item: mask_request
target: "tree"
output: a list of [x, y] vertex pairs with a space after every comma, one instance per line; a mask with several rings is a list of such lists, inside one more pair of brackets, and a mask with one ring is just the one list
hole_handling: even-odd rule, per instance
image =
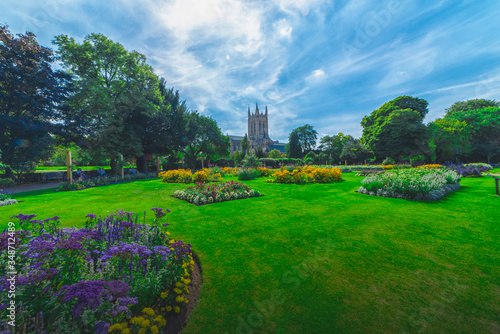
[[362, 143], [379, 158], [386, 157], [411, 156], [423, 154], [429, 154], [428, 135], [423, 120], [428, 111], [427, 106], [427, 101], [413, 97], [407, 96], [401, 96], [386, 103], [369, 115], [364, 117], [361, 123], [363, 130]]
[[56, 36], [54, 43], [59, 47], [58, 53], [65, 67], [73, 77], [75, 84], [75, 92], [69, 102], [74, 112], [70, 112], [65, 115], [65, 125], [69, 132], [77, 135], [75, 141], [80, 145], [88, 146], [93, 150], [102, 149], [110, 156], [112, 169], [116, 164], [119, 154], [140, 156], [144, 153], [143, 138], [144, 125], [141, 121], [141, 117], [154, 118], [160, 110], [161, 96], [159, 89], [159, 80], [150, 66], [146, 64], [146, 57], [136, 51], [128, 52], [120, 43], [115, 43], [101, 34], [92, 34], [87, 36], [81, 44], [76, 43], [74, 39], [64, 35]]
[[266, 157], [266, 154], [263, 149], [261, 145], [257, 146], [254, 150], [254, 155], [258, 158], [262, 158]]
[[500, 107], [487, 107], [482, 109], [472, 110], [458, 111], [444, 116], [447, 121], [454, 121], [463, 122], [470, 127], [470, 132], [469, 136], [472, 147], [472, 151], [468, 156], [469, 160], [482, 161], [491, 161], [492, 158], [496, 157], [500, 157]]
[[205, 116], [199, 115], [196, 111], [185, 113], [185, 139], [186, 145], [182, 150], [185, 154], [186, 162], [190, 168], [195, 168], [197, 156], [202, 152], [206, 155], [208, 159], [215, 161], [220, 157], [229, 155], [230, 141], [228, 136], [223, 135], [215, 120]]
[[472, 150], [470, 136], [472, 128], [464, 121], [453, 119], [441, 118], [443, 119], [438, 119], [428, 124], [429, 133], [431, 144], [434, 147], [435, 153], [433, 161], [437, 160], [442, 162], [447, 161], [453, 161], [458, 157], [467, 156]]
[[278, 149], [274, 149], [270, 151], [268, 155], [269, 155], [269, 158], [276, 159], [282, 158], [281, 157], [281, 153]]
[[359, 139], [348, 140], [344, 145], [340, 158], [342, 160], [350, 161], [355, 163], [362, 162], [373, 157], [373, 154], [365, 147], [361, 144]]
[[317, 139], [317, 131], [313, 129], [311, 125], [307, 124], [303, 126], [295, 129], [291, 133], [289, 137], [289, 152], [288, 156], [292, 158], [302, 158], [305, 153], [306, 152], [311, 150], [315, 147]]
[[445, 109], [445, 117], [449, 117], [457, 112], [463, 112], [473, 110], [483, 109], [489, 107], [500, 107], [500, 103], [494, 100], [478, 99], [471, 99], [473, 100], [461, 101], [455, 102], [453, 105]]
[[249, 150], [250, 146], [250, 142], [248, 137], [246, 133], [245, 134], [242, 140], [241, 141], [242, 156], [244, 157], [245, 155]]
[[38, 44], [34, 33], [18, 34], [17, 37], [10, 33], [6, 26], [0, 26], [0, 149], [3, 153], [2, 161], [9, 166], [6, 173], [11, 174], [10, 167], [22, 172], [27, 163], [49, 157], [54, 143], [52, 135], [59, 132], [60, 126], [57, 122], [61, 120], [61, 114], [64, 109], [63, 104], [70, 91], [71, 78], [62, 71], [51, 69], [55, 59], [51, 50]]
[[292, 131], [289, 136], [289, 138], [288, 142], [285, 146], [286, 152], [288, 157], [291, 158], [301, 158], [302, 154], [302, 151], [300, 146], [298, 137], [298, 133], [294, 131]]
[[327, 135], [321, 138], [319, 148], [332, 160], [338, 162], [344, 146], [347, 141], [355, 139], [349, 135], [344, 135], [343, 133], [339, 133], [336, 135], [331, 136]]

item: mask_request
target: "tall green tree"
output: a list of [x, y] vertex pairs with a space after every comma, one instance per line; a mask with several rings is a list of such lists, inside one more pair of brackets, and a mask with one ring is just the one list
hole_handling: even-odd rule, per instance
[[474, 110], [483, 109], [489, 107], [500, 107], [500, 102], [494, 100], [480, 99], [471, 99], [473, 100], [461, 101], [455, 102], [453, 105], [445, 109], [446, 114], [444, 115], [449, 118], [453, 114], [457, 112], [462, 112]]
[[186, 145], [182, 150], [185, 155], [186, 162], [190, 168], [195, 168], [197, 156], [201, 153], [205, 154], [209, 160], [215, 161], [219, 158], [229, 155], [230, 141], [228, 136], [223, 135], [215, 120], [199, 114], [195, 111], [185, 113], [185, 141]]
[[245, 155], [248, 151], [249, 153], [250, 143], [247, 133], [246, 135], [246, 132], [243, 138], [240, 143], [242, 152], [242, 157], [244, 158]]
[[113, 42], [102, 34], [89, 34], [80, 45], [74, 39], [64, 35], [56, 36], [54, 43], [59, 47], [58, 54], [68, 72], [72, 75], [75, 85], [75, 91], [69, 103], [74, 112], [67, 113], [65, 120], [68, 131], [79, 135], [76, 142], [87, 146], [94, 150], [103, 149], [109, 156], [113, 169], [120, 154], [140, 156], [144, 153], [142, 136], [143, 126], [136, 120], [142, 116], [154, 118], [160, 109], [161, 99], [159, 88], [159, 79], [154, 73], [152, 69], [146, 62], [146, 57], [136, 51], [128, 52], [121, 44]]
[[500, 158], [500, 107], [487, 107], [482, 109], [457, 111], [450, 114], [446, 114], [444, 119], [448, 121], [454, 121], [463, 122], [470, 127], [470, 132], [469, 136], [472, 147], [471, 153], [467, 155], [468, 160], [481, 161], [485, 161], [489, 162], [495, 158]]
[[428, 102], [422, 99], [409, 96], [401, 96], [386, 103], [369, 115], [364, 117], [361, 123], [363, 127], [362, 143], [380, 159], [387, 157], [413, 156], [423, 154], [429, 154], [429, 141], [426, 127], [423, 123], [423, 120], [428, 111]]
[[317, 136], [317, 132], [311, 125], [307, 124], [297, 128], [292, 131], [289, 136], [289, 151], [288, 156], [291, 158], [302, 158], [306, 152], [310, 151], [316, 146]]
[[[33, 33], [12, 35], [6, 26], [0, 26], [0, 149], [3, 153], [2, 160], [5, 164], [20, 171], [30, 162], [49, 157], [54, 143], [53, 135], [59, 133], [61, 116], [64, 109], [63, 105], [70, 91], [71, 78], [61, 70], [53, 70], [52, 66], [56, 60], [53, 53], [49, 48], [39, 45]], [[11, 174], [10, 168], [6, 171]]]
[[338, 162], [344, 146], [346, 142], [353, 140], [355, 139], [349, 135], [344, 135], [343, 133], [339, 133], [331, 136], [327, 135], [321, 138], [319, 148], [328, 156], [330, 160]]
[[340, 155], [340, 159], [353, 163], [357, 163], [362, 162], [373, 157], [373, 153], [364, 146], [359, 139], [353, 139], [347, 141], [343, 146], [342, 151]]
[[467, 156], [471, 153], [472, 147], [471, 138], [470, 138], [472, 127], [468, 125], [465, 121], [460, 121], [456, 119], [442, 118], [434, 121], [428, 124], [429, 134], [432, 146], [434, 147], [435, 153], [432, 160], [436, 160], [441, 162], [448, 161], [455, 161], [456, 158]]

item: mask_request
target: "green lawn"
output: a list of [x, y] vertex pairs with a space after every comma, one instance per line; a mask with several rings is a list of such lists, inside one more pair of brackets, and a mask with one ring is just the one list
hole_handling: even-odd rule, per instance
[[202, 263], [204, 281], [198, 306], [183, 333], [476, 333], [500, 333], [500, 197], [494, 194], [494, 181], [490, 177], [461, 179], [462, 188], [439, 202], [430, 203], [369, 196], [356, 193], [362, 178], [344, 172], [344, 182], [332, 184], [287, 185], [265, 183], [263, 179], [244, 182], [262, 193], [263, 197], [198, 206], [171, 197], [174, 191], [189, 186], [178, 184], [164, 184], [157, 180], [139, 181], [71, 192], [40, 191], [15, 195], [22, 203], [0, 208], [0, 216], [6, 220], [17, 213], [38, 214], [41, 219], [59, 215], [67, 226], [81, 226], [87, 213], [106, 214], [117, 209], [139, 212], [148, 211], [147, 216], [152, 218], [151, 207], [157, 206], [173, 210], [168, 216], [173, 236], [192, 244]]

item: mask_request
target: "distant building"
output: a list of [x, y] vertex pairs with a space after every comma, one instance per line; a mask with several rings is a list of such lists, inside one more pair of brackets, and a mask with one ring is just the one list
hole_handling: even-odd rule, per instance
[[[265, 113], [260, 113], [257, 104], [256, 109], [253, 115], [250, 111], [250, 107], [248, 107], [248, 130], [247, 134], [250, 142], [251, 151], [260, 145], [266, 153], [274, 149], [278, 149], [280, 152], [285, 153], [285, 144], [278, 141], [273, 141], [269, 136], [268, 110], [266, 105]], [[230, 135], [231, 146], [230, 147], [230, 152], [241, 151], [241, 141], [244, 136], [234, 136]]]

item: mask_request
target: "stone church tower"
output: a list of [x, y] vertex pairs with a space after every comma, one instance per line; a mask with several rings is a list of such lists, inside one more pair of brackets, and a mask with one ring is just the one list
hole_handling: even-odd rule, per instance
[[265, 149], [272, 141], [269, 137], [268, 114], [267, 105], [265, 109], [265, 113], [260, 113], [257, 104], [256, 109], [254, 114], [251, 114], [249, 106], [248, 109], [248, 136], [251, 144], [251, 148], [255, 148], [259, 146]]
[[[268, 110], [266, 105], [264, 114], [260, 112], [256, 103], [255, 113], [250, 113], [250, 107], [248, 107], [248, 130], [247, 134], [250, 142], [250, 151], [260, 146], [267, 152], [274, 149], [278, 149], [281, 153], [285, 153], [285, 144], [278, 141], [273, 141], [269, 136]], [[230, 135], [229, 137], [231, 142], [230, 151], [232, 153], [242, 150], [241, 146], [241, 142], [244, 137], [242, 136]]]

